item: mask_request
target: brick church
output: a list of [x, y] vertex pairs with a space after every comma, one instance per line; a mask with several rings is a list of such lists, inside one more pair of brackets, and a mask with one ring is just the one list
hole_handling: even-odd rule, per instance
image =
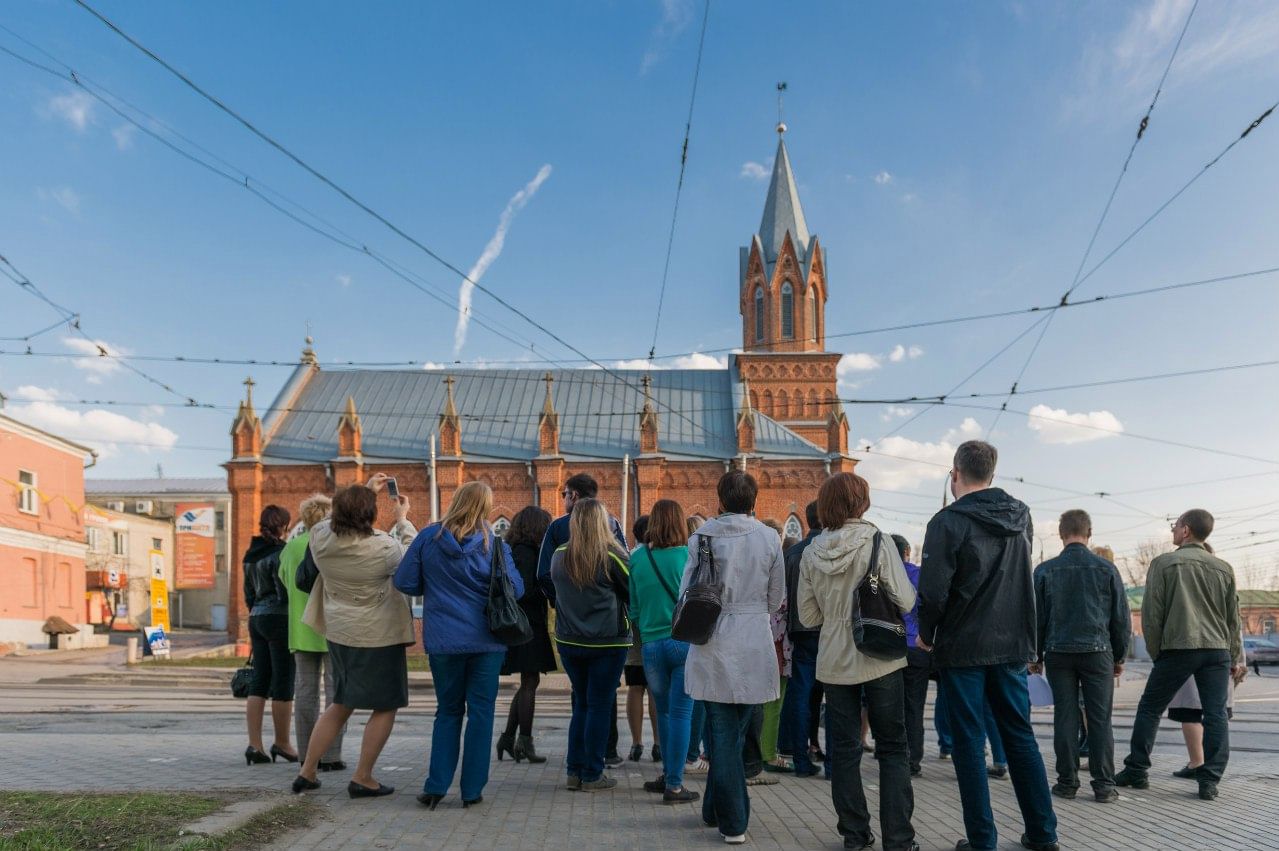
[[[420, 527], [430, 523], [434, 504], [442, 514], [459, 485], [477, 479], [490, 484], [496, 496], [491, 520], [501, 530], [522, 507], [535, 503], [558, 516], [562, 483], [573, 473], [588, 472], [600, 483], [600, 496], [625, 527], [660, 498], [676, 498], [687, 513], [713, 516], [717, 509], [715, 482], [728, 469], [742, 466], [757, 478], [761, 489], [756, 516], [777, 521], [790, 533], [799, 534], [805, 507], [828, 474], [854, 468], [848, 453], [848, 424], [836, 393], [836, 367], [841, 354], [826, 351], [824, 314], [828, 293], [824, 249], [807, 227], [780, 124], [779, 142], [759, 230], [740, 251], [739, 304], [743, 330], [742, 353], [730, 356], [727, 369], [566, 370], [480, 369], [432, 370], [322, 369], [310, 345], [262, 419], [254, 410], [251, 379], [231, 430], [233, 457], [225, 464], [232, 499], [233, 553], [245, 552], [263, 506], [277, 502], [295, 515], [300, 501], [316, 492], [329, 493], [381, 471], [393, 475], [412, 502], [411, 519]], [[246, 638], [247, 616], [241, 598], [230, 606], [230, 635]], [[233, 598], [241, 586], [239, 559], [231, 558]]]

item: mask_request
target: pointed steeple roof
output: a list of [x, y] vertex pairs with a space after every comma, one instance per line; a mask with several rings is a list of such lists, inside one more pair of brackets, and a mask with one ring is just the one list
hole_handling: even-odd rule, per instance
[[759, 234], [766, 262], [771, 264], [776, 260], [784, 242], [785, 234], [789, 231], [801, 263], [806, 261], [810, 242], [810, 235], [802, 209], [795, 179], [782, 135], [784, 125], [779, 125], [779, 140]]

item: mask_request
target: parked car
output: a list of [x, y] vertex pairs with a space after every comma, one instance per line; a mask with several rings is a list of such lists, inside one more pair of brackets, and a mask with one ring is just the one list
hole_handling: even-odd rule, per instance
[[1244, 637], [1243, 642], [1247, 666], [1252, 666], [1257, 664], [1272, 665], [1279, 665], [1279, 643], [1266, 638], [1254, 637]]

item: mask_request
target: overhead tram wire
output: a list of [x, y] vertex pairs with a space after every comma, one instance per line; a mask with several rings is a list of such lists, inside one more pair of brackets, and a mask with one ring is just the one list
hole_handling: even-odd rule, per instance
[[[33, 60], [0, 44], [1, 52], [33, 68], [72, 84], [137, 129], [181, 157], [248, 192], [279, 213], [315, 234], [357, 254], [365, 255], [414, 288], [453, 311], [459, 310], [457, 303], [446, 296], [440, 288], [365, 245], [356, 237], [228, 161], [157, 117], [104, 86], [94, 82], [54, 55], [0, 23], [0, 29], [62, 67], [65, 73]], [[536, 351], [536, 346], [529, 338], [515, 339], [511, 328], [504, 329], [472, 311], [471, 316], [477, 324], [521, 349]], [[219, 165], [215, 165], [179, 146], [130, 114], [120, 104], [194, 148]], [[285, 204], [298, 212], [286, 209]]]
[[[1147, 110], [1141, 120], [1129, 150], [1077, 268], [1070, 285], [1060, 300], [1065, 303], [1081, 282], [1080, 277], [1093, 249], [1126, 174], [1136, 149], [1149, 126], [1150, 119], [1198, 5], [1199, 0], [1194, 0]], [[1004, 404], [1008, 402], [1025, 375], [1051, 326], [1056, 315], [1054, 312], [1043, 326], [1023, 365], [1015, 378]], [[1003, 412], [1002, 408], [996, 414], [986, 434], [993, 432]]]
[[[623, 384], [638, 392], [641, 388], [618, 375], [599, 360], [591, 357], [578, 347], [498, 294], [480, 281], [474, 280], [462, 270], [363, 201], [215, 96], [201, 87], [190, 78], [123, 30], [83, 0], [74, 0], [78, 5], [135, 48], [170, 73], [195, 92], [241, 124], [245, 128], [392, 232], [471, 285], [560, 345], [618, 379]], [[675, 413], [699, 431], [706, 432], [702, 424]], [[658, 402], [659, 406], [674, 412], [668, 405]]]
[[683, 183], [685, 175], [691, 132], [691, 124], [697, 92], [711, 0], [704, 0], [704, 11], [699, 40], [680, 162], [680, 166], [664, 263], [654, 326], [653, 338], [648, 357], [650, 362], [654, 359], [664, 304], [664, 297], [668, 279]]

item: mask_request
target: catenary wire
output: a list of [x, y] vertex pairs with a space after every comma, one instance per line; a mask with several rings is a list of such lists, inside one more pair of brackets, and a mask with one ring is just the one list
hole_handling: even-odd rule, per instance
[[691, 131], [691, 126], [699, 79], [710, 8], [710, 0], [705, 0], [703, 17], [696, 58], [688, 112], [681, 154], [680, 165], [671, 221], [668, 238], [654, 326], [653, 338], [648, 358], [651, 362], [655, 356], [664, 303], [664, 297], [668, 280], [679, 209], [687, 162]]

